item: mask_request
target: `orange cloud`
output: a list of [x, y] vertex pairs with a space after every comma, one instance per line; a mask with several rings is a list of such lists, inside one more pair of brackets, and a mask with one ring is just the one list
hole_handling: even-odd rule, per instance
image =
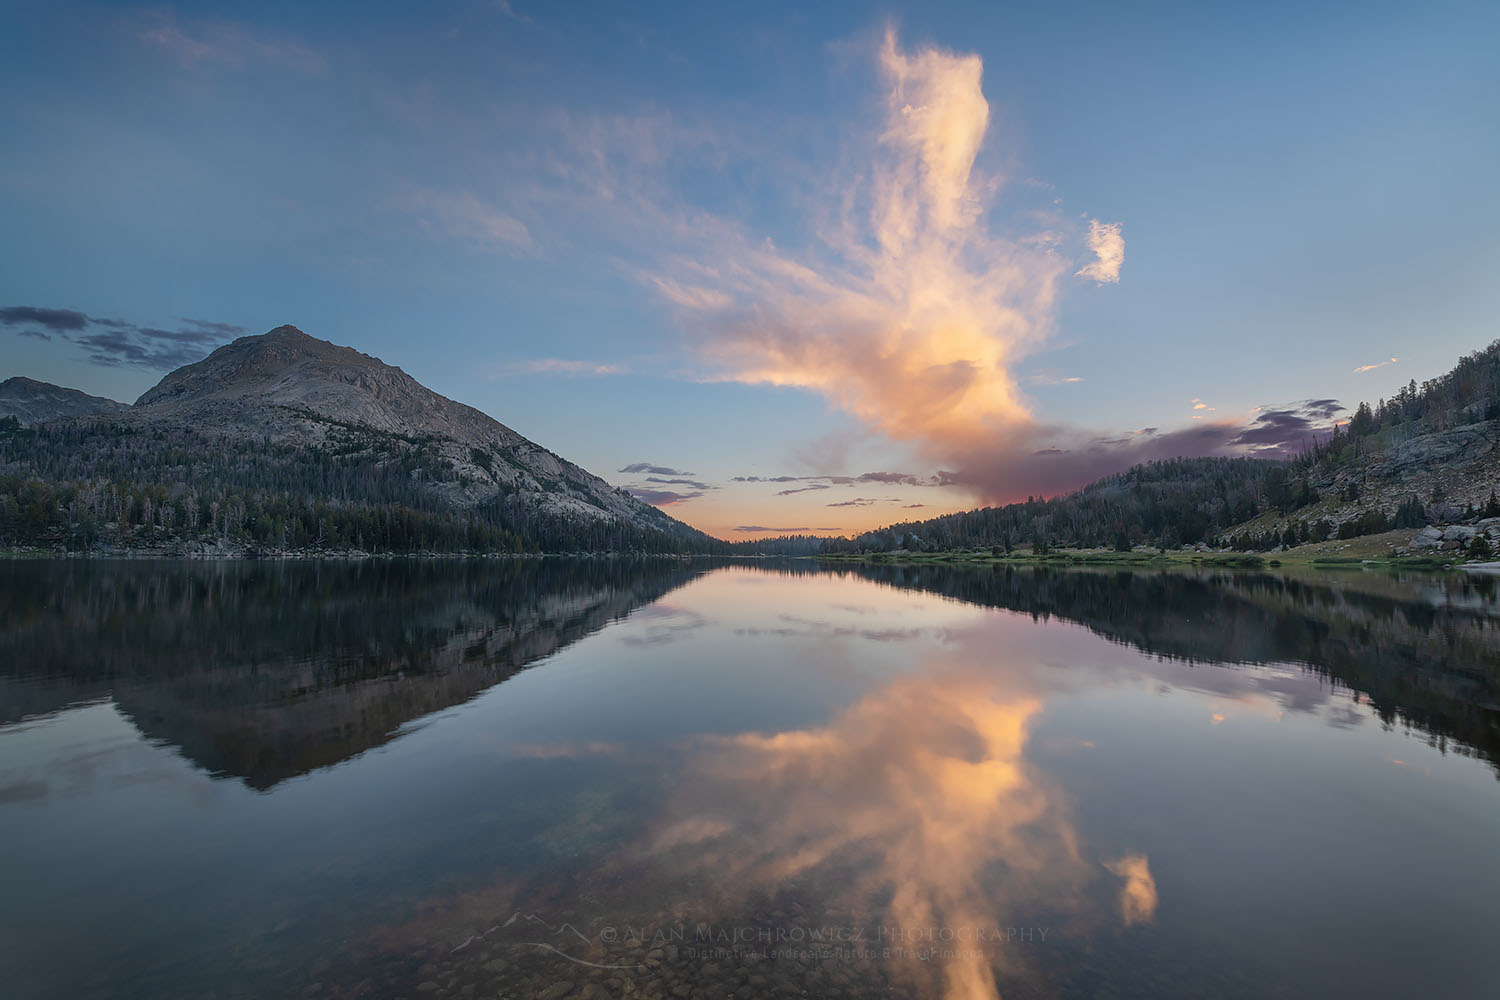
[[869, 137], [863, 164], [826, 199], [845, 208], [812, 247], [793, 253], [770, 242], [727, 236], [722, 226], [714, 226], [714, 244], [670, 263], [672, 273], [648, 278], [677, 310], [721, 379], [811, 388], [892, 438], [928, 445], [987, 441], [1031, 420], [1011, 369], [1016, 360], [1039, 345], [1051, 330], [1058, 281], [1070, 268], [1057, 249], [1060, 236], [1045, 229], [1019, 237], [997, 235], [983, 223], [998, 184], [975, 167], [990, 121], [979, 57], [928, 47], [908, 52], [887, 31], [877, 55], [885, 92], [883, 128]]
[[1355, 368], [1352, 373], [1361, 373], [1392, 365], [1398, 362], [1398, 358], [1393, 357], [1387, 360], [1378, 363], [1363, 365]]

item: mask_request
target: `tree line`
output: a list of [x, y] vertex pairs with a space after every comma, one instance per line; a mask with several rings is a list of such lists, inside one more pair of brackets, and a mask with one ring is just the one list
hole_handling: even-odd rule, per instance
[[455, 506], [436, 486], [463, 487], [462, 476], [430, 440], [351, 430], [320, 445], [294, 444], [266, 437], [253, 441], [176, 426], [146, 427], [114, 420], [77, 420], [27, 427], [10, 417], [0, 421], [0, 545], [88, 550], [103, 546], [135, 547], [200, 542], [271, 551], [354, 549], [373, 552], [605, 552], [685, 553], [727, 550], [727, 545], [705, 538], [684, 538], [614, 518], [563, 517], [543, 511], [535, 498], [513, 489], [475, 506]]

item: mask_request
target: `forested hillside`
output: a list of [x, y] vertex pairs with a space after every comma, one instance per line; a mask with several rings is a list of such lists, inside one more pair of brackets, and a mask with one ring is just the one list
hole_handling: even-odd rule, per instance
[[1500, 516], [1500, 451], [1500, 341], [1461, 359], [1453, 371], [1419, 385], [1413, 380], [1391, 398], [1358, 405], [1347, 423], [1291, 461], [1277, 462], [1240, 458], [1175, 459], [1141, 465], [1056, 499], [1029, 498], [1023, 502], [895, 525], [851, 539], [828, 539], [822, 548], [828, 552], [994, 548], [1108, 547], [1205, 545], [1260, 550], [1441, 523], [1458, 523]]
[[1198, 458], [1149, 463], [1099, 481], [1068, 496], [1050, 499], [1030, 498], [1024, 502], [900, 524], [850, 540], [834, 540], [824, 547], [828, 551], [868, 549], [881, 552], [895, 549], [940, 550], [995, 546], [1005, 551], [1022, 546], [1043, 551], [1053, 546], [1127, 548], [1140, 543], [1176, 545], [1204, 542], [1262, 510], [1268, 475], [1279, 468], [1274, 463], [1242, 458]]
[[192, 543], [226, 551], [320, 550], [494, 552], [627, 551], [656, 552], [707, 551], [718, 547], [616, 519], [583, 519], [545, 513], [527, 498], [506, 494], [468, 508], [456, 509], [430, 487], [445, 484], [460, 486], [463, 473], [419, 442], [362, 431], [350, 435], [360, 441], [324, 447], [262, 441], [249, 448], [235, 438], [182, 427], [149, 429], [109, 421], [67, 422], [26, 429], [9, 417], [0, 426], [0, 544], [87, 550], [102, 546], [165, 549]]

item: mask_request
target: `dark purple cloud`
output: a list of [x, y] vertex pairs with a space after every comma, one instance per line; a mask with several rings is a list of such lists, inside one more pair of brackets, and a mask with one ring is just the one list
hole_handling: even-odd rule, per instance
[[122, 320], [93, 317], [76, 310], [24, 306], [0, 307], [0, 326], [14, 328], [19, 335], [50, 340], [56, 334], [82, 347], [88, 360], [99, 365], [136, 367], [153, 371], [167, 371], [200, 359], [221, 342], [248, 332], [242, 326], [221, 322], [186, 319], [184, 328], [172, 329], [139, 326]]
[[627, 492], [646, 503], [656, 506], [668, 505], [685, 502], [699, 498], [704, 495], [702, 491], [683, 492], [653, 489], [641, 487], [625, 487]]
[[935, 477], [945, 484], [961, 485], [978, 492], [985, 503], [1007, 503], [1030, 495], [1057, 496], [1141, 463], [1182, 457], [1235, 456], [1281, 459], [1290, 457], [1331, 432], [1334, 418], [1346, 409], [1335, 399], [1320, 399], [1264, 408], [1247, 424], [1205, 421], [1165, 432], [1151, 426], [1125, 435], [1089, 435], [1072, 428], [1035, 426], [1019, 429], [1007, 439], [987, 445], [947, 449], [933, 456], [945, 466]]
[[645, 473], [663, 476], [691, 476], [693, 473], [645, 462], [636, 462], [617, 470], [621, 473], [630, 473], [634, 474]]
[[11, 326], [39, 326], [56, 333], [64, 333], [82, 331], [91, 321], [87, 315], [78, 311], [24, 306], [0, 307], [0, 325]]
[[201, 359], [218, 343], [218, 337], [194, 331], [173, 331], [139, 327], [131, 329], [110, 329], [71, 338], [84, 348], [89, 360], [100, 365], [137, 367], [153, 371], [171, 370]]
[[1252, 422], [1233, 439], [1232, 444], [1246, 448], [1280, 452], [1301, 450], [1311, 444], [1315, 436], [1326, 432], [1331, 419], [1346, 409], [1334, 400], [1311, 400], [1287, 408], [1263, 409]]
[[771, 527], [756, 525], [735, 526], [732, 531], [746, 533], [774, 532], [782, 534], [789, 534], [809, 531], [808, 527]]

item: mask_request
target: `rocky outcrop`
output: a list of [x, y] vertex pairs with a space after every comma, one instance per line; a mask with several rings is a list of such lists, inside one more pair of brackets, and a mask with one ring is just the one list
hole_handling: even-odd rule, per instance
[[1452, 551], [1467, 550], [1475, 538], [1482, 534], [1486, 537], [1492, 548], [1500, 547], [1500, 518], [1486, 518], [1472, 524], [1429, 525], [1417, 533], [1408, 544], [1407, 548], [1413, 551]]
[[0, 418], [14, 417], [25, 426], [68, 417], [112, 414], [128, 410], [128, 405], [107, 398], [89, 395], [80, 391], [24, 377], [18, 376], [0, 382]]

